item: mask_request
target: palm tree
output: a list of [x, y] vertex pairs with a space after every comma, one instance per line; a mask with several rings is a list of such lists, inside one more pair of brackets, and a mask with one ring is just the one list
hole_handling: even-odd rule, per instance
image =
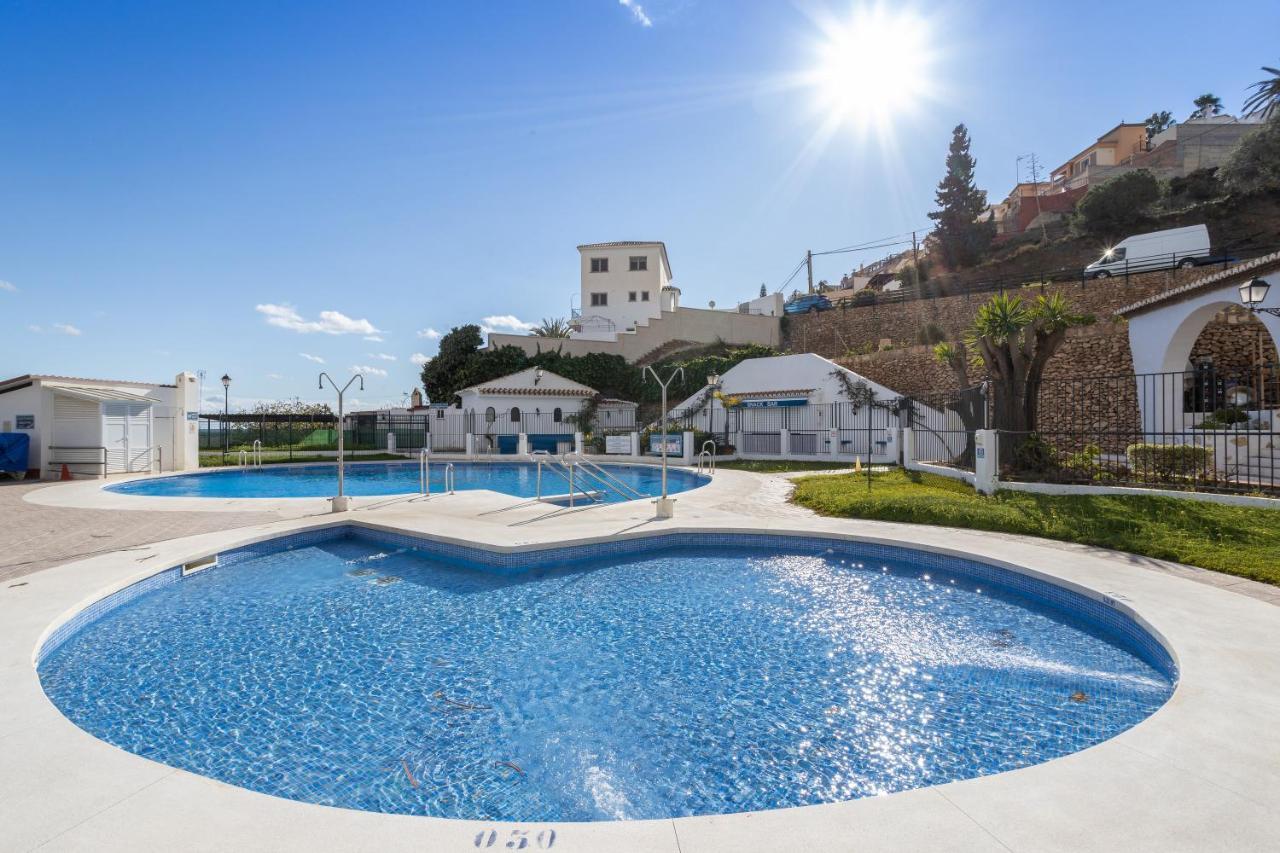
[[530, 335], [551, 338], [568, 338], [570, 335], [570, 328], [566, 321], [562, 318], [543, 318], [541, 323], [534, 327], [530, 331]]
[[1253, 84], [1249, 87], [1253, 92], [1243, 106], [1244, 115], [1259, 113], [1263, 119], [1268, 119], [1280, 109], [1280, 68], [1268, 67], [1264, 66], [1261, 70], [1270, 75], [1270, 79], [1264, 79]]
[[1156, 135], [1172, 126], [1176, 123], [1170, 111], [1164, 110], [1165, 111], [1154, 112], [1145, 120], [1146, 130], [1146, 138], [1148, 142]]
[[1210, 93], [1206, 93], [1195, 99], [1193, 103], [1196, 108], [1194, 112], [1190, 115], [1190, 120], [1202, 119], [1221, 114], [1223, 110], [1221, 99], [1217, 96]]

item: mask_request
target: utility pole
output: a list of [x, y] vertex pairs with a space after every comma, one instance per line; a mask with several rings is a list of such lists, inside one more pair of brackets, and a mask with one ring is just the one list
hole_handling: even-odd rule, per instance
[[918, 254], [917, 232], [913, 231], [912, 234], [912, 243], [913, 265], [917, 272], [917, 280], [918, 278], [919, 261]]
[[806, 250], [806, 260], [808, 280], [808, 293], [812, 294], [814, 291], [812, 262], [812, 254], [811, 250]]
[[[1016, 161], [1019, 165], [1023, 159], [1028, 160], [1029, 170], [1033, 185], [1033, 191], [1035, 196], [1037, 212], [1037, 218], [1040, 222], [1040, 227], [1042, 234], [1042, 241], [1047, 243], [1047, 230], [1043, 219], [1040, 198], [1041, 194], [1039, 186], [1039, 163], [1037, 155], [1033, 152], [1017, 157]], [[1018, 183], [1021, 183], [1021, 174], [1019, 170]]]

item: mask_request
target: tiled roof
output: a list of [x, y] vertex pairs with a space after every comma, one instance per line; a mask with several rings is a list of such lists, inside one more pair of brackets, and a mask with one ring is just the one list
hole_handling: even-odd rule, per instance
[[742, 398], [746, 397], [757, 398], [790, 397], [810, 394], [814, 389], [808, 388], [806, 389], [791, 389], [760, 391], [734, 392], [727, 395]]
[[1209, 289], [1216, 289], [1237, 278], [1252, 277], [1262, 272], [1280, 268], [1280, 252], [1274, 252], [1226, 268], [1193, 281], [1187, 284], [1142, 300], [1119, 309], [1114, 313], [1124, 316], [1142, 312], [1163, 304], [1182, 300]]

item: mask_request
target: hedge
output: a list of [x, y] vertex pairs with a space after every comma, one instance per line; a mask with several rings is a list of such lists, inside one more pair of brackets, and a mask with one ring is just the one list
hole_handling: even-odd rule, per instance
[[1150, 476], [1160, 480], [1171, 480], [1196, 476], [1212, 470], [1214, 452], [1211, 447], [1183, 444], [1165, 444], [1135, 443], [1125, 448], [1130, 468], [1140, 475]]

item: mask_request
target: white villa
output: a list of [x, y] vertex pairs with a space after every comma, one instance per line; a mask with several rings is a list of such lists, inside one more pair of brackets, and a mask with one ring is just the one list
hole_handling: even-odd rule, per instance
[[572, 311], [570, 338], [546, 338], [528, 335], [490, 333], [488, 347], [516, 345], [531, 355], [539, 351], [558, 351], [574, 355], [600, 352], [620, 355], [633, 363], [652, 353], [715, 343], [780, 345], [781, 298], [776, 295], [750, 301], [727, 310], [681, 306], [681, 290], [672, 283], [673, 275], [665, 243], [659, 241], [620, 241], [578, 245], [580, 276], [578, 307]]

